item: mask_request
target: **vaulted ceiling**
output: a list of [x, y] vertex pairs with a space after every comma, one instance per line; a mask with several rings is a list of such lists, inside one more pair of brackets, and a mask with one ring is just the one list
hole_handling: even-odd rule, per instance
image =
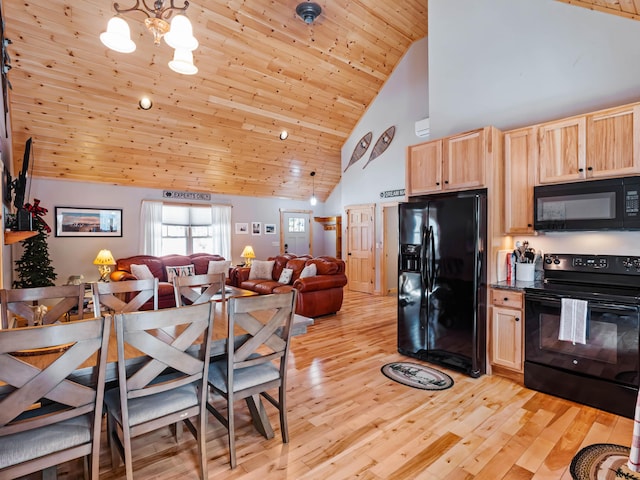
[[[111, 0], [3, 0], [2, 5], [12, 69], [7, 76], [13, 88], [9, 93], [14, 167], [20, 168], [26, 139], [33, 136], [34, 154], [33, 176], [196, 192], [307, 199], [312, 187], [311, 171], [315, 171], [315, 194], [324, 202], [341, 177], [341, 146], [411, 44], [427, 35], [427, 0], [316, 0], [324, 10], [312, 25], [305, 24], [294, 12], [299, 0], [193, 0], [187, 11], [200, 45], [193, 53], [199, 72], [192, 76], [179, 75], [167, 68], [173, 52], [165, 43], [156, 47], [143, 25], [144, 15], [135, 13], [124, 15], [138, 49], [130, 54], [115, 53], [103, 46], [98, 37], [114, 13]], [[567, 3], [638, 19], [640, 0], [559, 0]], [[137, 104], [143, 95], [151, 97], [154, 106], [145, 112]], [[134, 0], [120, 0], [121, 9], [134, 6]], [[282, 129], [290, 132], [287, 141], [278, 139]]]
[[[176, 74], [167, 65], [174, 51], [163, 42], [157, 47], [144, 25], [142, 13], [125, 14], [137, 51], [127, 54], [110, 51], [98, 39], [114, 12], [111, 0], [3, 0], [3, 7], [12, 68], [9, 74], [14, 160], [20, 167], [26, 139], [33, 136], [34, 176], [188, 191], [308, 199], [312, 186], [311, 172], [315, 170], [315, 192], [320, 200], [325, 200], [341, 177], [340, 149], [350, 133], [410, 45], [427, 34], [427, 0], [318, 0], [323, 13], [309, 26], [294, 13], [299, 0], [192, 0], [187, 12], [200, 46], [193, 53], [199, 72], [192, 76]], [[146, 112], [137, 103], [144, 94], [152, 98], [154, 107]], [[135, 5], [133, 0], [120, 0], [121, 9]], [[282, 142], [278, 136], [284, 128], [290, 137]]]

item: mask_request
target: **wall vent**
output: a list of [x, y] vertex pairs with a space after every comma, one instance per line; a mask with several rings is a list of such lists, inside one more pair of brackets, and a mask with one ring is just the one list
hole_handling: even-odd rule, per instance
[[430, 136], [430, 118], [426, 118], [415, 122], [415, 132], [416, 136], [423, 138]]

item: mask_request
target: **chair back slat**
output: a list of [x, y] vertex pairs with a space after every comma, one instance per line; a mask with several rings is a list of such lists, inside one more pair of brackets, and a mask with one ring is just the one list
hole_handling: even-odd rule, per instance
[[115, 313], [125, 313], [139, 311], [149, 300], [153, 299], [153, 309], [158, 310], [158, 287], [159, 281], [156, 277], [152, 279], [132, 280], [113, 282], [99, 282], [92, 284], [94, 304], [94, 315], [100, 315], [100, 304]]
[[214, 296], [220, 293], [221, 301], [225, 302], [225, 273], [218, 274], [204, 274], [189, 276], [176, 276], [173, 280], [175, 300], [178, 307], [186, 305], [204, 303], [212, 300]]
[[171, 308], [154, 311], [146, 311], [118, 314], [114, 315], [119, 358], [126, 348], [133, 347], [146, 355], [146, 359], [135, 372], [127, 371], [119, 361], [118, 370], [121, 397], [125, 402], [127, 398], [137, 398], [169, 390], [202, 378], [208, 368], [214, 310], [212, 303], [207, 303], [181, 308]]
[[46, 325], [54, 323], [73, 310], [75, 318], [82, 320], [84, 312], [84, 305], [85, 284], [70, 285], [12, 289], [5, 289], [0, 292], [0, 307], [3, 330], [10, 327], [10, 314], [24, 318], [29, 326], [37, 324], [37, 314], [34, 306], [46, 304], [47, 312], [42, 316], [41, 323]]
[[[230, 369], [270, 362], [285, 355], [288, 348], [290, 337], [290, 328], [295, 312], [295, 290], [289, 294], [278, 294], [233, 298], [229, 301], [229, 308], [228, 337], [237, 339], [230, 348]], [[240, 341], [238, 336], [243, 330], [247, 335], [244, 341]]]

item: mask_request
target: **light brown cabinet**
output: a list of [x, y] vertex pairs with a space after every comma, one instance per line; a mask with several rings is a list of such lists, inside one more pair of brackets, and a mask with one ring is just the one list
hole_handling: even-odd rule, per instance
[[432, 192], [441, 190], [442, 166], [442, 139], [441, 139], [408, 147], [406, 174], [407, 195], [413, 195]]
[[533, 234], [533, 188], [535, 184], [535, 167], [537, 163], [537, 129], [533, 127], [504, 132], [505, 182], [504, 194], [505, 198], [505, 234]]
[[539, 134], [539, 143], [538, 180], [540, 184], [549, 183], [558, 183], [579, 180], [585, 177], [586, 149], [586, 116], [581, 116], [540, 125], [538, 130]]
[[524, 341], [523, 316], [523, 296], [522, 292], [494, 289], [491, 292], [492, 315], [491, 322], [490, 361], [493, 366], [504, 367], [517, 373], [523, 373], [523, 345]]
[[481, 188], [486, 186], [486, 178], [487, 158], [492, 152], [495, 128], [487, 127], [482, 129], [475, 130], [408, 147], [406, 175], [407, 195], [410, 196], [438, 192]]
[[539, 125], [539, 145], [538, 184], [569, 182], [589, 179], [615, 177], [640, 173], [640, 105], [633, 104], [605, 110]]
[[587, 146], [586, 151], [586, 178], [593, 178], [630, 175], [640, 172], [640, 105], [635, 104], [591, 114], [586, 117]]

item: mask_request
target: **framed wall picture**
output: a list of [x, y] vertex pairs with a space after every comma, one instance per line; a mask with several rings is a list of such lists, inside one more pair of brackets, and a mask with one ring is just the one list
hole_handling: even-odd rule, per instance
[[253, 222], [251, 223], [252, 235], [261, 235], [261, 222]]
[[67, 207], [55, 207], [55, 237], [122, 237], [122, 209], [109, 209], [89, 208]]
[[264, 229], [264, 234], [267, 235], [276, 234], [276, 225], [274, 224], [265, 224]]
[[248, 223], [235, 223], [235, 234], [248, 234], [249, 231], [248, 227]]

